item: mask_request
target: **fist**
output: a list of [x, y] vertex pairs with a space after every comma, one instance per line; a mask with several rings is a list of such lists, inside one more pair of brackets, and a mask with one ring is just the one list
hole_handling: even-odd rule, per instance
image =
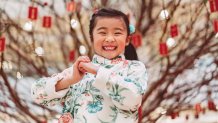
[[84, 72], [92, 73], [93, 74], [97, 74], [98, 69], [99, 67], [90, 62], [86, 63], [87, 62], [80, 62], [79, 67], [80, 70]]

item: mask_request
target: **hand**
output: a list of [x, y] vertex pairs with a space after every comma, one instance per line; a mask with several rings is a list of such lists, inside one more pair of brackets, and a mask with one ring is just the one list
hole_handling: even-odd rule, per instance
[[97, 72], [99, 68], [99, 67], [90, 62], [80, 62], [79, 66], [79, 70], [80, 69], [83, 71], [88, 72], [93, 74], [97, 74]]
[[90, 61], [89, 57], [85, 56], [80, 56], [75, 62], [73, 68], [73, 80], [77, 82], [80, 81], [85, 74], [86, 70], [85, 72], [85, 69], [81, 68], [79, 68], [79, 64], [82, 63], [86, 63], [90, 62]]
[[55, 90], [57, 91], [68, 88], [71, 85], [76, 83], [80, 81], [85, 74], [85, 69], [81, 68], [80, 70], [79, 68], [79, 64], [82, 63], [86, 63], [90, 62], [89, 58], [86, 56], [80, 56], [75, 62], [73, 66], [73, 75], [65, 75], [65, 77], [59, 81], [57, 83], [55, 86]]

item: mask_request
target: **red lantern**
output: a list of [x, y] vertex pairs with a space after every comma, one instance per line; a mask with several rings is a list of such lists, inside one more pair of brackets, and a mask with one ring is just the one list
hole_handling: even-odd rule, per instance
[[218, 0], [215, 0], [216, 11], [218, 11]]
[[36, 7], [30, 6], [29, 9], [28, 14], [28, 18], [32, 20], [36, 20], [37, 18], [38, 12], [38, 8]]
[[3, 52], [5, 48], [5, 37], [1, 37], [0, 40], [0, 52]]
[[175, 25], [171, 25], [170, 30], [171, 37], [175, 37], [178, 36], [178, 28], [177, 24], [173, 24]]
[[170, 114], [171, 118], [172, 119], [176, 119], [174, 118], [179, 117], [179, 113], [177, 112], [173, 112]]
[[67, 4], [67, 11], [70, 12], [74, 12], [76, 9], [76, 3], [73, 1], [69, 2]]
[[209, 100], [208, 103], [208, 109], [210, 110], [217, 111], [216, 106], [212, 100]]
[[52, 21], [50, 16], [44, 16], [43, 19], [43, 27], [48, 28], [52, 27], [51, 26]]
[[218, 32], [218, 19], [213, 21], [215, 22], [213, 23], [214, 27], [214, 31], [217, 32]]
[[218, 0], [209, 0], [210, 7], [210, 11], [213, 12], [218, 11]]
[[71, 51], [70, 52], [69, 57], [69, 61], [73, 61], [75, 58], [75, 51], [73, 50]]
[[200, 113], [202, 110], [201, 104], [199, 103], [198, 102], [195, 106], [195, 109], [197, 113]]
[[138, 115], [139, 123], [142, 119], [142, 114], [143, 116], [142, 111], [142, 107], [141, 105], [138, 109]]
[[168, 55], [168, 48], [165, 42], [161, 43], [160, 42], [160, 47], [159, 48], [160, 54], [164, 56]]
[[137, 48], [141, 46], [142, 44], [142, 38], [140, 34], [135, 34], [133, 35], [132, 36], [132, 43], [135, 48]]

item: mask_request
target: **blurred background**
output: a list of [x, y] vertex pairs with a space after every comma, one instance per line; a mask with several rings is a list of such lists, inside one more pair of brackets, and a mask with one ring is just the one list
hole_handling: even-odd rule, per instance
[[148, 71], [149, 80], [148, 83], [148, 88], [143, 98], [142, 107], [139, 115], [140, 119], [139, 123], [218, 123], [218, 28], [218, 0], [0, 0], [0, 95], [0, 123], [28, 123], [32, 122], [45, 123], [56, 123], [61, 113], [61, 105], [50, 108], [41, 106], [33, 102], [30, 96], [31, 84], [41, 77], [50, 76], [72, 65], [76, 58], [81, 55], [87, 55], [91, 58], [93, 54], [92, 44], [91, 44], [88, 33], [89, 20], [92, 14], [98, 9], [104, 7], [110, 7], [120, 10], [128, 15], [131, 24], [135, 25], [137, 31], [133, 34], [132, 43], [136, 49], [140, 60], [144, 63]]

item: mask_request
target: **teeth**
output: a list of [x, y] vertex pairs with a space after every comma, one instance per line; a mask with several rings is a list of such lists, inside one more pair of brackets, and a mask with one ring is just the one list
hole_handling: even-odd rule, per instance
[[106, 50], [115, 50], [117, 48], [113, 46], [114, 47], [110, 46], [104, 46], [103, 49]]

